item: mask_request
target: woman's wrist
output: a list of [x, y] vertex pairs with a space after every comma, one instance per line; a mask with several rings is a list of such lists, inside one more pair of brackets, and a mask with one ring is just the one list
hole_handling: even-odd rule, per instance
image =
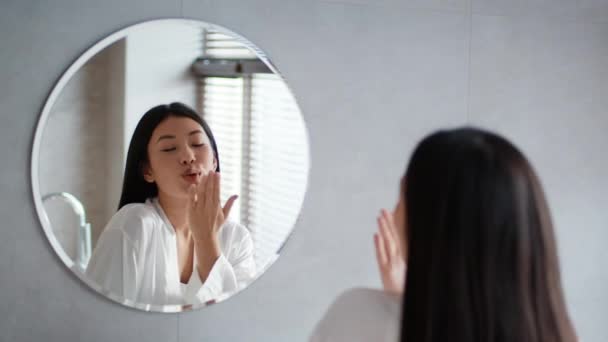
[[197, 259], [197, 267], [201, 282], [205, 282], [215, 263], [219, 259], [221, 252], [218, 240], [217, 242], [217, 236], [213, 238], [199, 240], [195, 240], [194, 244], [195, 246], [195, 251]]
[[192, 234], [193, 240], [194, 238], [195, 243], [205, 244], [206, 243], [211, 243], [217, 241], [217, 231], [214, 229], [207, 229], [209, 228], [201, 229], [192, 229], [191, 227]]
[[206, 234], [200, 234], [196, 236], [193, 236], [194, 243], [196, 251], [200, 250], [204, 252], [206, 251], [219, 250], [219, 241], [217, 233], [208, 233], [210, 234], [204, 233]]

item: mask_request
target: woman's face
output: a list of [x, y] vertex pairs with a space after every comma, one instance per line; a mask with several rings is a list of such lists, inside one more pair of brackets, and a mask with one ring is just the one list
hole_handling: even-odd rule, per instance
[[400, 184], [400, 188], [397, 202], [394, 209], [393, 214], [394, 221], [396, 230], [400, 241], [402, 254], [404, 259], [408, 258], [407, 257], [407, 245], [406, 234], [407, 214], [406, 205], [404, 199], [404, 195], [406, 187], [405, 178], [402, 178]]
[[170, 116], [156, 127], [148, 144], [147, 150], [149, 163], [144, 169], [144, 177], [146, 181], [156, 183], [159, 193], [177, 198], [187, 198], [189, 185], [200, 182], [201, 176], [210, 171], [215, 171], [217, 164], [209, 139], [200, 124], [190, 118]]

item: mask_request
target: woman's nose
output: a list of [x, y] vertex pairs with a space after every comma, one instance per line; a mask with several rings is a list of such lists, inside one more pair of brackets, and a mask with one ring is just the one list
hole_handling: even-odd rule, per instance
[[182, 154], [180, 162], [185, 165], [187, 165], [192, 163], [195, 161], [195, 157], [193, 152], [190, 148], [186, 148], [184, 153]]

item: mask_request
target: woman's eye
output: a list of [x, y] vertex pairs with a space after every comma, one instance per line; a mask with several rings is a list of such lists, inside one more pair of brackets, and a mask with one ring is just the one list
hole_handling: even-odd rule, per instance
[[176, 149], [175, 147], [172, 147], [170, 148], [163, 149], [160, 151], [167, 152], [175, 151]]
[[206, 144], [202, 143], [200, 144], [194, 144], [191, 146], [196, 147], [201, 147], [205, 145]]

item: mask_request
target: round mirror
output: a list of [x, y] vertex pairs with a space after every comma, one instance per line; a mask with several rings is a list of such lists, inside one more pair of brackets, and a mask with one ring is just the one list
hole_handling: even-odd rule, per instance
[[306, 128], [296, 101], [282, 77], [262, 52], [246, 39], [221, 27], [192, 20], [170, 19], [146, 22], [124, 29], [95, 44], [74, 62], [56, 84], [43, 109], [35, 134], [31, 171], [34, 200], [45, 234], [62, 261], [82, 280], [97, 291], [122, 304], [143, 310], [177, 312], [219, 302], [242, 290], [263, 273], [276, 259], [298, 217], [306, 190], [309, 170], [309, 150]]

